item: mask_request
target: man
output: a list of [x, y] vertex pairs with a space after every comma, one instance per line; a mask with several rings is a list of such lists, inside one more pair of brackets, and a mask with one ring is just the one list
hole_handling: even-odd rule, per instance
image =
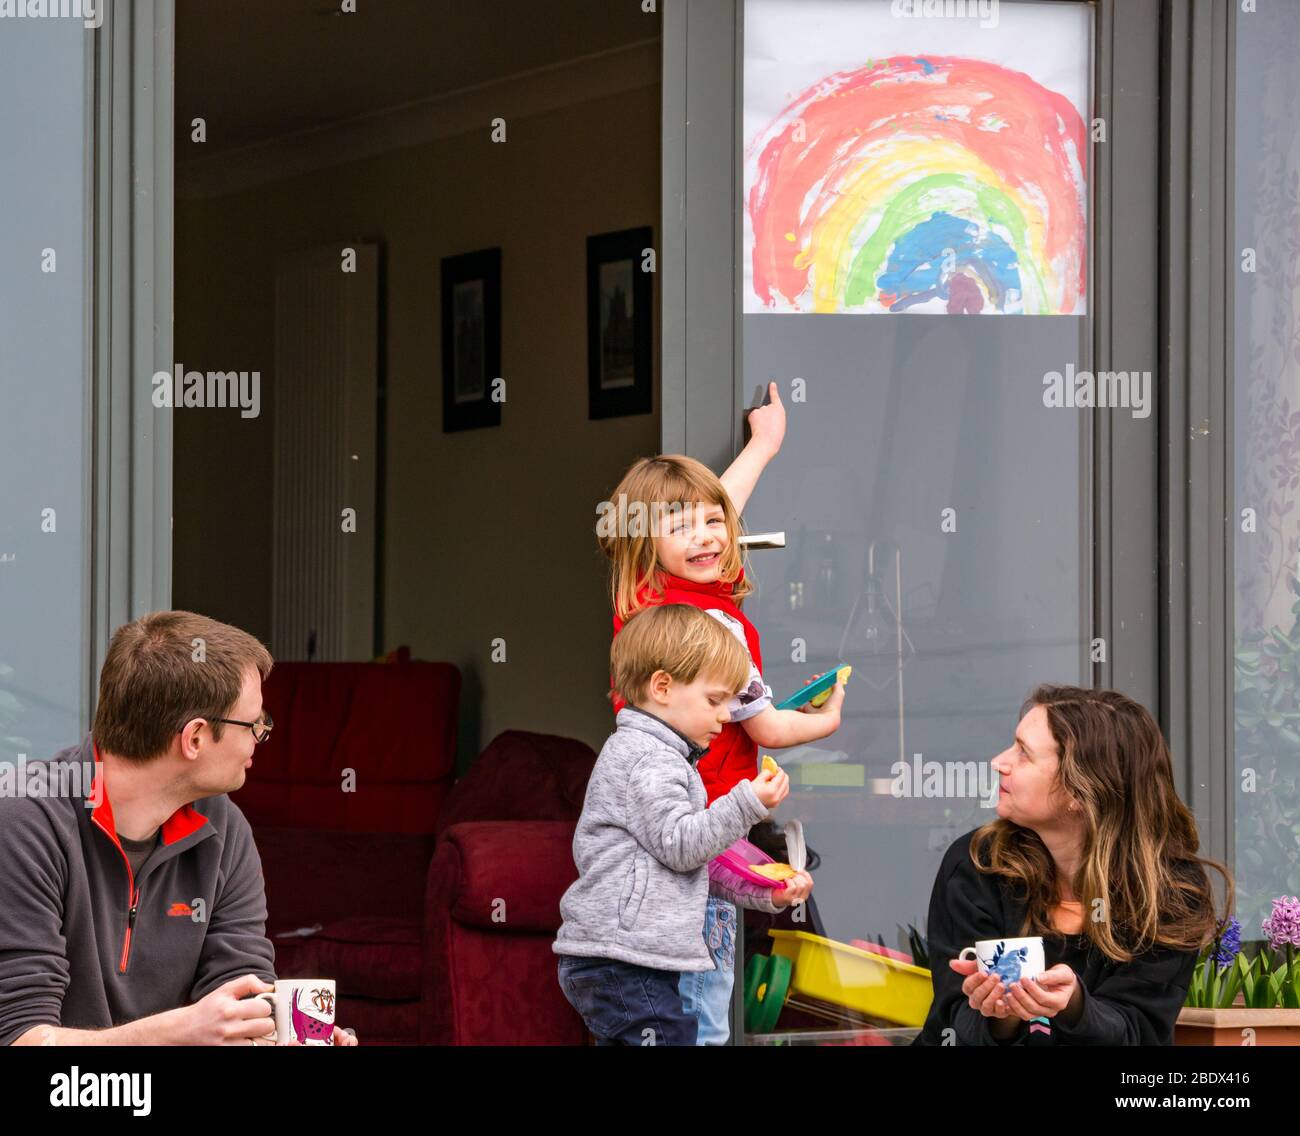
[[[265, 933], [266, 901], [260, 861], [247, 820], [226, 795], [244, 784], [257, 742], [270, 734], [260, 690], [273, 662], [262, 643], [241, 630], [189, 612], [152, 612], [116, 631], [101, 671], [97, 712], [90, 737], [50, 759], [46, 785], [56, 784], [55, 770], [76, 763], [92, 773], [75, 792], [0, 795], [0, 1044], [273, 1044], [274, 1026], [270, 1002], [252, 995], [273, 991], [275, 950]], [[356, 1045], [356, 1038], [335, 1026], [334, 1044]]]

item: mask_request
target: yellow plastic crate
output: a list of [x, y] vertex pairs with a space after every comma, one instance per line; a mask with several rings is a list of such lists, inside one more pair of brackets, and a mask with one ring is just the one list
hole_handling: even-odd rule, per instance
[[909, 1026], [919, 1027], [923, 1025], [932, 1001], [931, 972], [927, 969], [904, 963], [806, 932], [771, 929], [768, 933], [774, 941], [773, 953], [790, 958], [793, 970], [789, 994], [844, 1007], [870, 1017]]

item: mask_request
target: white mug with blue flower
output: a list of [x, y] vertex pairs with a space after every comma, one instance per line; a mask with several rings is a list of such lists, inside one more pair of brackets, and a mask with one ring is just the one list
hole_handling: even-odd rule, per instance
[[1036, 978], [1046, 969], [1042, 936], [977, 941], [976, 946], [963, 948], [959, 953], [958, 959], [968, 960], [968, 952], [976, 959], [980, 973], [985, 975], [996, 973], [1006, 987], [1021, 979]]

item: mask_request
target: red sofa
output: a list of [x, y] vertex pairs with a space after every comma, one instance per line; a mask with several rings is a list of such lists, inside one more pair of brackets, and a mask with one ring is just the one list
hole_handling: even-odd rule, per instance
[[[559, 925], [558, 899], [576, 876], [570, 844], [596, 754], [582, 741], [508, 730], [492, 742], [453, 787], [459, 671], [447, 663], [280, 663], [263, 686], [264, 701], [276, 724], [270, 740], [257, 747], [248, 781], [233, 797], [251, 821], [262, 862], [279, 977], [333, 976], [338, 984], [337, 1021], [355, 1029], [364, 1044], [580, 1044], [587, 1040], [583, 1024], [559, 992], [551, 944]], [[355, 770], [355, 793], [341, 792], [344, 769]], [[298, 928], [316, 928], [310, 935], [284, 937]]]
[[[414, 1043], [419, 1036], [424, 882], [434, 852], [436, 823], [454, 779], [459, 670], [447, 663], [279, 663], [263, 685], [264, 704], [276, 723], [270, 739], [257, 747], [246, 784], [231, 796], [250, 820], [263, 866], [268, 905], [268, 930], [276, 949], [276, 973], [282, 977], [328, 976], [338, 982], [337, 1020], [369, 1044]], [[283, 933], [317, 926], [310, 936], [285, 938]], [[354, 791], [344, 792], [345, 769], [354, 771]]]
[[557, 956], [550, 950], [560, 923], [558, 900], [577, 874], [572, 857], [572, 838], [596, 755], [585, 743], [571, 739], [513, 730], [498, 735], [455, 786], [439, 819], [437, 851], [429, 868], [425, 904], [425, 932], [429, 948], [425, 958], [420, 1042], [438, 1045], [582, 1045], [588, 1040], [583, 1022], [561, 994], [556, 973]]

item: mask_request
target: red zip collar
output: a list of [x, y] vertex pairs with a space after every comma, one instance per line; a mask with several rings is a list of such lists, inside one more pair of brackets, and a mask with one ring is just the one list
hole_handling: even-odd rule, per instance
[[[96, 771], [90, 790], [90, 798], [95, 799], [98, 791], [99, 803], [92, 807], [90, 821], [109, 837], [122, 856], [128, 873], [128, 909], [127, 924], [118, 969], [119, 973], [125, 973], [128, 965], [132, 933], [139, 901], [139, 893], [129, 859], [118, 838], [106, 784], [101, 785], [102, 760], [92, 739], [92, 750]], [[207, 817], [195, 810], [191, 802], [178, 808], [161, 826], [161, 842], [166, 846], [180, 840], [201, 828], [207, 823]]]
[[[207, 823], [207, 818], [189, 803], [177, 809], [161, 826], [161, 843], [169, 845], [190, 835]], [[98, 804], [91, 809], [91, 821], [109, 836], [120, 849], [121, 845], [117, 838], [112, 808], [105, 783]], [[102, 761], [96, 744], [92, 742], [92, 750], [97, 772], [92, 782], [90, 795], [93, 800], [100, 787]]]

